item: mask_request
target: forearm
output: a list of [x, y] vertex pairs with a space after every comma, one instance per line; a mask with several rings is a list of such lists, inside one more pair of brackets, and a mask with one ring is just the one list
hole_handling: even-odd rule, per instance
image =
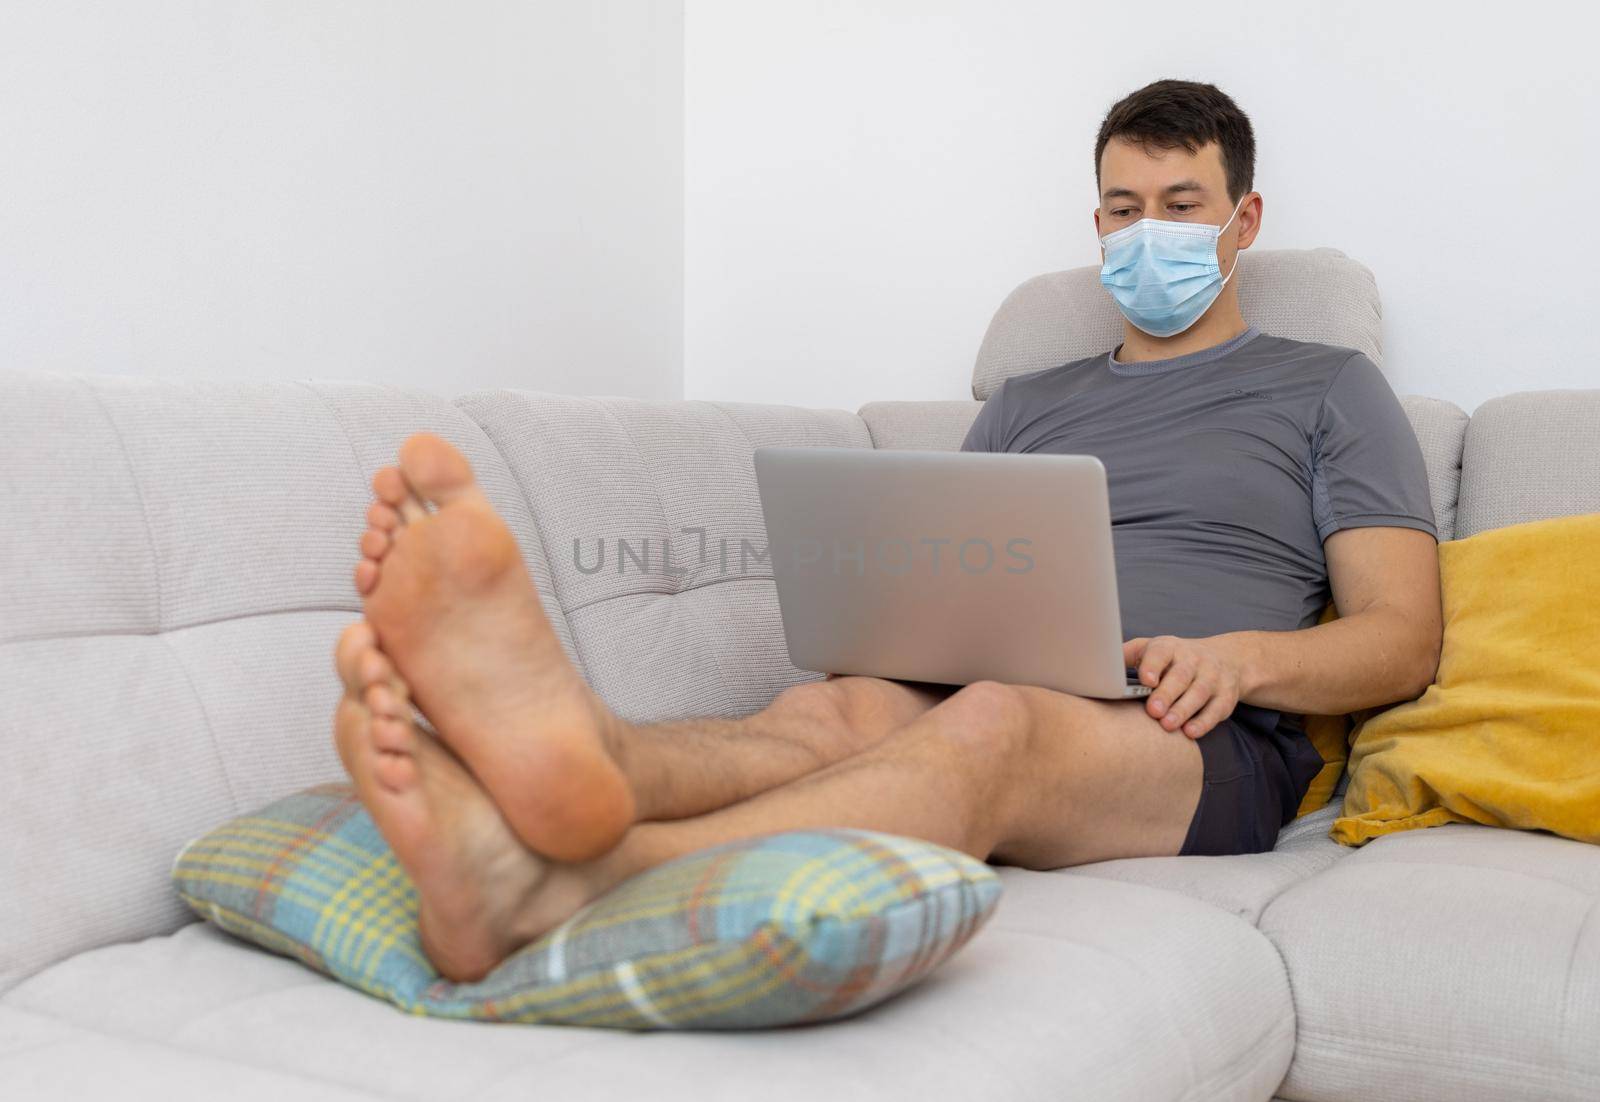
[[1303, 630], [1283, 632], [1246, 631], [1213, 637], [1212, 642], [1234, 656], [1240, 671], [1239, 700], [1262, 707], [1303, 714], [1339, 715], [1417, 697], [1431, 684], [1436, 673], [1440, 641], [1434, 624], [1419, 624], [1396, 609], [1380, 607]]

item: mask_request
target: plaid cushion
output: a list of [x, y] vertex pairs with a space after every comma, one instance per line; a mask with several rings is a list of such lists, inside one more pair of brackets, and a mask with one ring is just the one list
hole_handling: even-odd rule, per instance
[[917, 982], [960, 948], [992, 914], [1001, 890], [989, 866], [952, 849], [900, 836], [843, 828], [778, 833], [732, 842], [673, 860], [627, 880], [473, 983], [456, 984], [440, 978], [419, 945], [417, 891], [349, 785], [324, 785], [288, 797], [189, 842], [172, 866], [177, 892], [198, 914], [224, 929], [418, 1015], [637, 1029], [755, 1028], [841, 1017], [864, 1009]]

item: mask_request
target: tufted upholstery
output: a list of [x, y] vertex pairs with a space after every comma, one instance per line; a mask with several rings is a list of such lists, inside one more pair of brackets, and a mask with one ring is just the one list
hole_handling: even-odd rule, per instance
[[[753, 558], [739, 571], [739, 539], [766, 547], [751, 466], [752, 448], [765, 443], [871, 446], [865, 426], [852, 413], [767, 406], [568, 398], [515, 392], [469, 394], [452, 403], [425, 393], [356, 383], [214, 383], [9, 372], [0, 378], [0, 505], [14, 522], [0, 526], [0, 733], [8, 768], [0, 771], [0, 818], [6, 839], [29, 839], [0, 848], [0, 884], [29, 884], [28, 892], [0, 891], [0, 991], [42, 965], [90, 946], [168, 932], [188, 920], [165, 881], [176, 848], [218, 821], [342, 772], [328, 736], [338, 685], [330, 660], [336, 635], [361, 612], [352, 579], [372, 475], [414, 430], [434, 430], [461, 447], [518, 541], [564, 648], [596, 690], [626, 717], [642, 720], [749, 713], [807, 674], [788, 663], [769, 570]], [[570, 544], [603, 538], [611, 552], [605, 569], [591, 575], [577, 569]], [[617, 569], [616, 540], [651, 541], [650, 572]], [[686, 575], [667, 574], [658, 549], [666, 538]], [[708, 561], [698, 562], [699, 536], [682, 528], [705, 527]], [[730, 567], [721, 568], [720, 540], [731, 541]], [[96, 822], [116, 829], [85, 837]]]
[[1473, 415], [1463, 444], [1460, 534], [1466, 536], [1495, 527], [1550, 517], [1600, 510], [1600, 390], [1557, 390], [1511, 394], [1486, 401]]
[[[337, 686], [325, 644], [359, 611], [349, 573], [367, 499], [358, 453], [401, 424], [434, 426], [470, 448], [496, 478], [482, 435], [448, 406], [403, 397], [360, 411], [338, 387], [153, 382], [139, 379], [8, 375], [0, 408], [0, 470], [5, 472], [4, 508], [16, 522], [0, 527], [0, 568], [7, 614], [0, 629], [0, 728], [8, 767], [0, 773], [0, 809], [6, 838], [29, 841], [0, 847], [0, 883], [29, 885], [26, 892], [0, 892], [0, 990], [46, 962], [94, 944], [166, 932], [185, 920], [164, 880], [174, 849], [195, 831], [283, 791], [335, 774], [339, 764], [325, 734]], [[347, 438], [340, 410], [366, 439]]]
[[753, 448], [776, 444], [871, 447], [870, 438], [859, 418], [843, 411], [707, 402], [660, 403], [623, 399], [570, 398], [519, 392], [481, 392], [457, 400], [501, 451], [540, 526], [530, 537], [539, 542], [553, 569], [547, 592], [572, 625], [582, 668], [592, 686], [623, 716], [636, 720], [744, 714], [761, 709], [782, 687], [817, 675], [799, 672], [787, 661], [770, 568], [756, 557], [766, 543], [752, 465]]

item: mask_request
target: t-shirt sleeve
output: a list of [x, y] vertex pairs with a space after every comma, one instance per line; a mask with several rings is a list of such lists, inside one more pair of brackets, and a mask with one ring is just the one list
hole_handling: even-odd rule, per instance
[[1007, 448], [1009, 432], [1004, 406], [1005, 381], [999, 386], [982, 405], [961, 446], [963, 452], [1003, 452]]
[[1357, 352], [1339, 369], [1322, 402], [1312, 442], [1312, 506], [1319, 539], [1325, 540], [1338, 530], [1355, 527], [1394, 526], [1422, 530], [1438, 539], [1426, 469], [1418, 440], [1395, 394], [1376, 366], [1365, 356]]

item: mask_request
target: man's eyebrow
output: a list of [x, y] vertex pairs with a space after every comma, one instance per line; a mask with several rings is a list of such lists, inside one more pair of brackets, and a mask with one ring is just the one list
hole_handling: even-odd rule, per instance
[[[1191, 179], [1177, 182], [1163, 189], [1163, 193], [1168, 195], [1180, 192], [1193, 191], [1203, 192], [1207, 190], [1204, 184], [1196, 180]], [[1134, 190], [1118, 187], [1108, 189], [1102, 194], [1102, 199], [1123, 198], [1140, 198]]]

